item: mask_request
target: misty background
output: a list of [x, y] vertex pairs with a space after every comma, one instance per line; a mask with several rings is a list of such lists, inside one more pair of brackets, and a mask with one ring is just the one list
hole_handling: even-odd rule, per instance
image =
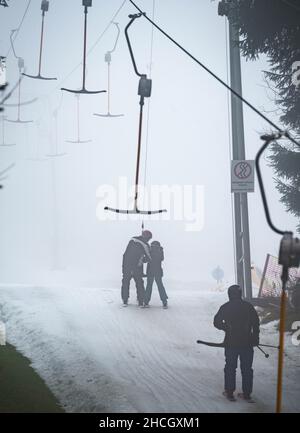
[[[119, 43], [111, 63], [112, 113], [124, 113], [124, 117], [115, 119], [97, 118], [92, 113], [107, 112], [107, 96], [103, 94], [91, 96], [84, 95], [80, 98], [81, 138], [93, 140], [85, 144], [72, 144], [65, 141], [77, 139], [76, 100], [72, 94], [61, 94], [60, 87], [80, 88], [82, 78], [81, 65], [69, 76], [70, 72], [81, 62], [83, 39], [83, 9], [81, 0], [50, 0], [50, 8], [45, 19], [45, 40], [42, 73], [47, 76], [58, 77], [57, 81], [41, 81], [24, 78], [22, 82], [22, 99], [40, 98], [35, 104], [21, 107], [21, 118], [35, 121], [27, 125], [6, 123], [6, 141], [17, 146], [0, 149], [0, 169], [16, 162], [0, 194], [1, 211], [0, 216], [1, 243], [0, 258], [1, 283], [8, 283], [98, 286], [120, 280], [122, 254], [131, 236], [141, 234], [141, 221], [99, 221], [96, 216], [98, 201], [96, 193], [99, 186], [106, 184], [118, 186], [119, 176], [127, 177], [130, 184], [134, 182], [139, 102], [137, 94], [138, 78], [134, 73], [124, 35], [124, 28], [129, 21], [128, 14], [137, 12], [127, 1], [116, 19], [122, 29]], [[230, 158], [228, 92], [223, 87], [155, 30], [154, 37], [152, 72], [153, 86], [150, 111], [147, 184], [203, 185], [205, 190], [204, 214], [206, 223], [200, 232], [185, 231], [185, 221], [147, 221], [146, 228], [153, 232], [153, 239], [160, 240], [165, 250], [165, 279], [177, 281], [215, 284], [210, 273], [218, 264], [224, 269], [227, 282], [234, 280], [234, 259], [230, 175]], [[156, 0], [155, 20], [187, 49], [226, 81], [228, 76], [226, 54], [226, 19], [217, 15], [217, 2], [190, 0]], [[256, 192], [248, 195], [252, 262], [262, 269], [267, 253], [278, 256], [280, 238], [267, 227], [257, 181]], [[271, 119], [278, 122], [279, 113], [272, 102], [272, 94], [266, 85], [262, 71], [268, 69], [267, 59], [261, 57], [257, 62], [247, 62], [242, 58], [243, 95], [258, 108], [267, 111]], [[15, 43], [16, 54], [25, 59], [26, 73], [35, 74], [38, 68], [41, 17], [40, 0], [33, 0]], [[105, 53], [113, 47], [116, 31], [111, 25], [87, 59], [87, 89], [107, 89], [107, 66], [104, 60]], [[93, 46], [121, 4], [121, 0], [94, 0], [89, 12], [88, 47]], [[139, 70], [149, 72], [152, 25], [142, 18], [135, 23], [130, 32]], [[9, 8], [0, 8], [0, 51], [3, 56], [10, 50], [10, 31], [18, 27], [28, 0], [12, 1]], [[295, 230], [296, 221], [279, 202], [272, 171], [263, 160], [264, 176], [274, 222], [284, 229]], [[246, 156], [253, 160], [261, 144], [259, 133], [269, 131], [268, 124], [244, 106]], [[55, 144], [55, 125], [53, 113], [59, 106], [58, 127], [59, 150], [68, 154], [58, 159], [46, 158]], [[7, 77], [10, 85], [18, 80], [17, 62], [11, 51], [7, 60]], [[153, 0], [137, 0], [138, 5], [151, 16]], [[5, 108], [5, 115], [11, 119], [16, 118], [17, 108]], [[8, 102], [17, 102], [16, 92]]]

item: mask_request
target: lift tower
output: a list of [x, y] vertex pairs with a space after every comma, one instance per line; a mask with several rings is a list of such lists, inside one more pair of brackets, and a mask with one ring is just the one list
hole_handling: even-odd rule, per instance
[[[237, 282], [243, 290], [243, 294], [246, 299], [250, 300], [252, 296], [251, 261], [249, 227], [248, 204], [247, 193], [234, 193], [234, 214], [235, 236], [236, 278]], [[231, 0], [223, 0], [219, 2], [218, 13], [221, 16], [227, 16], [229, 25], [230, 64], [230, 85], [233, 90], [242, 96], [241, 61], [239, 42], [239, 32], [234, 22], [234, 11], [231, 4]], [[231, 108], [232, 150], [233, 160], [246, 160], [244, 132], [243, 102], [232, 93], [231, 96]]]

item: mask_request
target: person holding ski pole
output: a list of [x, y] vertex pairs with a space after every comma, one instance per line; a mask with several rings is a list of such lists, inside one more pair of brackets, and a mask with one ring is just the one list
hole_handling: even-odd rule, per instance
[[164, 286], [162, 280], [163, 275], [162, 262], [164, 259], [164, 253], [163, 249], [161, 245], [158, 241], [153, 241], [151, 244], [151, 248], [150, 252], [151, 256], [151, 261], [147, 265], [147, 283], [145, 295], [145, 308], [149, 307], [149, 303], [151, 299], [152, 293], [152, 288], [155, 279], [164, 310], [168, 307], [167, 301], [168, 297]]
[[130, 241], [123, 256], [122, 270], [123, 272], [121, 295], [124, 307], [128, 305], [130, 282], [133, 277], [136, 285], [138, 304], [141, 308], [144, 304], [145, 291], [143, 279], [143, 263], [151, 261], [150, 248], [148, 242], [152, 237], [152, 233], [145, 229], [140, 236], [133, 237]]
[[214, 318], [214, 325], [217, 329], [225, 331], [225, 338], [224, 342], [225, 352], [225, 360], [224, 377], [225, 381], [224, 392], [225, 397], [231, 401], [235, 401], [234, 393], [236, 389], [236, 371], [239, 359], [242, 377], [242, 389], [243, 393], [238, 395], [247, 401], [252, 402], [251, 396], [253, 388], [253, 369], [252, 369], [254, 354], [254, 347], [259, 345], [260, 324], [258, 315], [254, 307], [250, 303], [243, 300], [241, 287], [237, 285], [232, 285], [228, 290], [229, 302], [223, 304]]

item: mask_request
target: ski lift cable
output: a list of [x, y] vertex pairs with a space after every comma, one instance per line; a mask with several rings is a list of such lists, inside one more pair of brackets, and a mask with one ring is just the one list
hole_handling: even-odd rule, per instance
[[[280, 133], [284, 132], [279, 126], [272, 121], [246, 99], [233, 89], [223, 80], [215, 73], [202, 62], [193, 55], [185, 48], [164, 30], [143, 12], [136, 4], [133, 0], [129, 0], [132, 5], [139, 11], [145, 19], [149, 22], [161, 33], [182, 51], [202, 68], [221, 84], [226, 88], [246, 105], [259, 116], [262, 118]], [[299, 143], [289, 134], [285, 137], [287, 138], [296, 145], [300, 147], [300, 143]]]
[[5, 170], [0, 171], [0, 175], [1, 177], [9, 171], [15, 166], [15, 163], [10, 164], [7, 168], [3, 169]]
[[139, 119], [138, 134], [138, 140], [137, 151], [135, 175], [135, 186], [134, 205], [132, 210], [124, 210], [107, 207], [103, 208], [106, 210], [118, 213], [127, 214], [134, 214], [149, 215], [162, 213], [167, 211], [165, 209], [144, 211], [139, 210], [138, 206], [139, 190], [140, 165], [140, 161], [142, 146], [143, 113], [143, 110], [145, 102], [145, 98], [149, 98], [151, 96], [152, 82], [145, 74], [140, 73], [137, 67], [131, 44], [128, 32], [130, 27], [136, 20], [142, 16], [142, 13], [138, 13], [140, 14], [129, 15], [130, 21], [125, 29], [125, 35], [133, 66], [135, 72], [138, 77], [140, 77], [138, 90], [138, 94], [140, 97], [139, 105], [140, 105]]
[[[25, 11], [23, 15], [19, 25], [15, 31], [14, 41], [16, 40], [21, 29], [23, 25], [25, 18], [27, 14], [32, 1], [33, 0], [29, 0], [25, 9]], [[10, 45], [9, 49], [6, 55], [6, 58], [8, 58], [12, 49], [12, 46]]]
[[[15, 165], [15, 163], [13, 163], [11, 164], [5, 169], [1, 171], [0, 172], [0, 181], [2, 181], [8, 178], [6, 177], [8, 176], [3, 176], [12, 169]], [[0, 189], [3, 189], [3, 185], [0, 184]]]

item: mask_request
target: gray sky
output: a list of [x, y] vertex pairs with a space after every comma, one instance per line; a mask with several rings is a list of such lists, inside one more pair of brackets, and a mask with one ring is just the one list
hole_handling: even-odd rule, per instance
[[[118, 185], [118, 177], [125, 176], [131, 184], [134, 176], [138, 113], [137, 78], [133, 71], [123, 31], [134, 8], [128, 2], [117, 17], [122, 33], [112, 63], [112, 111], [126, 115], [119, 119], [102, 119], [94, 117], [93, 113], [106, 111], [106, 95], [86, 96], [81, 97], [81, 139], [91, 139], [92, 143], [80, 144], [65, 143], [76, 136], [76, 102], [73, 95], [65, 93], [61, 101], [61, 81], [81, 61], [83, 12], [80, 0], [50, 0], [50, 10], [46, 17], [43, 71], [45, 75], [58, 77], [58, 81], [48, 82], [24, 79], [22, 83], [22, 99], [40, 98], [36, 104], [22, 107], [22, 118], [36, 121], [28, 126], [6, 123], [7, 140], [18, 144], [15, 148], [0, 149], [1, 167], [16, 161], [16, 166], [5, 183], [6, 187], [1, 193], [1, 273], [3, 281], [51, 284], [56, 283], [99, 284], [107, 279], [117, 280], [120, 276], [121, 257], [128, 239], [140, 232], [140, 222], [101, 222], [96, 219], [97, 188], [103, 184]], [[186, 232], [184, 221], [148, 221], [147, 226], [165, 247], [165, 274], [168, 279], [187, 281], [211, 281], [211, 270], [218, 264], [224, 268], [228, 280], [232, 279], [234, 272], [231, 207], [227, 93], [221, 86], [160, 34], [155, 31], [153, 58], [153, 85], [149, 129], [148, 162], [148, 184], [185, 185], [203, 185], [205, 190], [205, 225], [201, 232]], [[225, 22], [217, 13], [217, 2], [189, 0], [156, 0], [156, 19], [159, 24], [222, 78], [227, 80]], [[252, 261], [262, 268], [267, 253], [278, 255], [280, 237], [273, 234], [266, 224], [257, 184], [255, 193], [249, 195]], [[40, 0], [33, 0], [15, 45], [17, 54], [25, 59], [27, 73], [36, 73], [38, 64], [40, 21]], [[268, 67], [265, 58], [253, 63], [242, 60], [244, 96], [259, 108], [274, 110], [269, 91], [265, 89], [262, 71]], [[114, 44], [115, 29], [111, 26], [88, 58], [87, 88], [92, 89], [107, 89], [104, 55]], [[121, 4], [121, 0], [94, 0], [89, 16], [88, 47], [92, 46]], [[27, 4], [25, 0], [11, 0], [10, 7], [0, 10], [0, 55], [8, 52], [10, 31], [18, 26]], [[146, 72], [149, 64], [151, 25], [142, 19], [130, 30], [139, 68]], [[264, 121], [245, 108], [246, 157], [253, 159], [260, 144], [259, 133], [270, 129]], [[285, 229], [295, 229], [296, 220], [284, 211], [273, 183], [271, 169], [265, 168], [265, 177], [275, 222]], [[56, 160], [31, 161], [35, 157], [44, 158], [49, 152], [56, 138], [52, 111], [61, 104], [58, 120], [60, 150], [69, 153], [66, 157]], [[53, 273], [53, 234], [55, 229], [59, 239], [58, 250], [63, 271]], [[10, 53], [7, 74], [10, 84], [16, 81], [18, 72], [16, 60]], [[81, 84], [81, 68], [78, 68], [62, 85], [76, 89]], [[54, 227], [53, 174], [56, 180], [58, 223]], [[151, 15], [152, 0], [137, 0], [138, 4]], [[10, 118], [16, 118], [16, 109], [10, 108], [4, 113]], [[278, 121], [275, 114], [270, 113], [271, 119]]]

